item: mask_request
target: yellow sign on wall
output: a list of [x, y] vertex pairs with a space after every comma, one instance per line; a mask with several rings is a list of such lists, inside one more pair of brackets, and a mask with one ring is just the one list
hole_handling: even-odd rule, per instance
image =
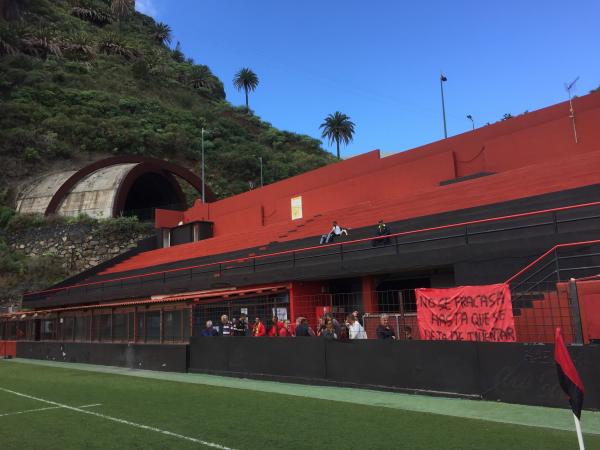
[[303, 197], [299, 196], [291, 199], [291, 219], [294, 220], [301, 219], [302, 217], [302, 198]]

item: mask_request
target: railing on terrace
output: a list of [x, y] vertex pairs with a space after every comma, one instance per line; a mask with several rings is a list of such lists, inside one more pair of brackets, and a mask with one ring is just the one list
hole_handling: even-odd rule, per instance
[[[583, 339], [581, 318], [578, 295], [574, 280], [592, 276], [600, 274], [600, 240], [592, 240], [556, 245], [505, 281], [510, 286], [513, 305], [517, 313], [525, 310], [524, 314], [532, 316], [550, 317], [554, 320], [545, 319], [541, 326], [545, 329], [540, 330], [539, 319], [537, 330], [528, 329], [544, 336], [544, 341], [550, 339], [553, 327], [560, 326], [567, 331], [567, 335], [571, 342], [581, 343]], [[548, 314], [547, 308], [553, 313]], [[547, 323], [547, 327], [542, 326]]]
[[[399, 255], [403, 249], [411, 245], [430, 242], [454, 240], [458, 243], [468, 244], [479, 236], [545, 227], [550, 228], [551, 232], [558, 233], [562, 224], [596, 220], [600, 219], [600, 202], [582, 204], [458, 223], [395, 233], [385, 236], [342, 241], [329, 244], [251, 256], [132, 275], [27, 293], [23, 296], [28, 300], [43, 299], [57, 294], [68, 295], [75, 295], [80, 298], [93, 295], [95, 300], [104, 300], [121, 293], [123, 287], [131, 290], [127, 295], [135, 296], [149, 286], [155, 289], [172, 281], [184, 278], [192, 279], [209, 276], [217, 277], [236, 271], [244, 270], [251, 273], [266, 267], [281, 267], [300, 268], [308, 261], [314, 261], [320, 258], [333, 257], [341, 264], [351, 256], [359, 254], [379, 254], [384, 248]], [[109, 292], [110, 288], [116, 289], [113, 293]]]
[[[209, 320], [219, 328], [223, 314], [231, 321], [238, 319], [242, 313], [248, 317], [250, 329], [256, 317], [260, 317], [269, 333], [274, 315], [282, 322], [300, 317], [306, 317], [311, 328], [318, 334], [321, 317], [329, 312], [342, 327], [347, 317], [356, 311], [369, 339], [377, 339], [377, 330], [383, 315], [387, 316], [387, 323], [399, 340], [420, 340], [415, 291], [411, 289], [382, 291], [334, 293], [296, 296], [291, 300], [287, 292], [266, 294], [245, 298], [216, 298], [178, 303], [115, 307], [104, 307], [100, 305], [90, 310], [56, 311], [23, 317], [0, 318], [0, 340], [32, 340], [74, 342], [186, 343], [191, 336], [200, 336]], [[513, 304], [514, 325], [517, 342], [553, 342], [555, 327], [560, 326], [567, 342], [581, 342], [578, 332], [581, 328], [570, 304], [568, 293], [564, 290], [552, 292], [545, 290], [539, 297]]]

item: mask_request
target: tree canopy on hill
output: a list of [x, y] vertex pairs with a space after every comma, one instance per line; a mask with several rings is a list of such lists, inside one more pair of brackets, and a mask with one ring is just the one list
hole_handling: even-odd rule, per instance
[[332, 156], [323, 150], [319, 141], [310, 137], [278, 130], [241, 107], [234, 107], [226, 101], [223, 83], [205, 66], [185, 57], [178, 42], [174, 49], [170, 49], [171, 33], [169, 26], [127, 8], [127, 0], [3, 0], [0, 11], [0, 160], [4, 170], [0, 180], [0, 204], [8, 202], [7, 191], [21, 181], [49, 170], [56, 166], [114, 155], [133, 154], [165, 158], [197, 170], [200, 151], [202, 126], [209, 131], [205, 145], [208, 183], [217, 196], [221, 197], [245, 191], [251, 182], [256, 186], [260, 175], [258, 158], [263, 157], [265, 182], [270, 183], [333, 162]]

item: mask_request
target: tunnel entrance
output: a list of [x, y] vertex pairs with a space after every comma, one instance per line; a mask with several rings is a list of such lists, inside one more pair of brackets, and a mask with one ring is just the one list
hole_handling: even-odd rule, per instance
[[135, 180], [128, 192], [123, 210], [123, 215], [128, 216], [137, 216], [140, 221], [149, 221], [154, 220], [154, 209], [157, 208], [181, 210], [185, 209], [185, 199], [180, 188], [176, 185], [176, 181], [165, 176], [159, 173], [145, 173]]

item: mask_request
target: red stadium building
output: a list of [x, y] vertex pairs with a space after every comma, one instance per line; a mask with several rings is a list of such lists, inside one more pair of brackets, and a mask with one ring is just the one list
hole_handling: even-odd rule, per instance
[[[268, 320], [273, 314], [294, 320], [303, 315], [313, 327], [324, 310], [340, 318], [358, 309], [371, 338], [380, 312], [390, 313], [397, 331], [410, 330], [416, 339], [414, 288], [474, 285], [510, 282], [518, 342], [551, 342], [555, 326], [562, 326], [568, 341], [592, 342], [600, 338], [600, 308], [594, 283], [580, 289], [577, 310], [573, 309], [571, 278], [592, 277], [600, 272], [600, 93], [574, 99], [576, 141], [568, 101], [414, 149], [384, 157], [376, 150], [236, 196], [209, 203], [198, 201], [187, 211], [156, 210], [157, 239], [140, 243], [137, 249], [41, 292], [27, 293], [23, 300], [24, 311], [3, 316], [0, 336], [12, 340], [108, 343], [184, 343], [199, 333], [209, 319], [217, 324], [222, 313], [234, 318], [242, 312]], [[349, 235], [338, 237], [331, 244], [319, 245], [320, 236], [330, 230], [333, 220], [349, 230]], [[374, 242], [379, 219], [386, 222], [392, 234]]]

